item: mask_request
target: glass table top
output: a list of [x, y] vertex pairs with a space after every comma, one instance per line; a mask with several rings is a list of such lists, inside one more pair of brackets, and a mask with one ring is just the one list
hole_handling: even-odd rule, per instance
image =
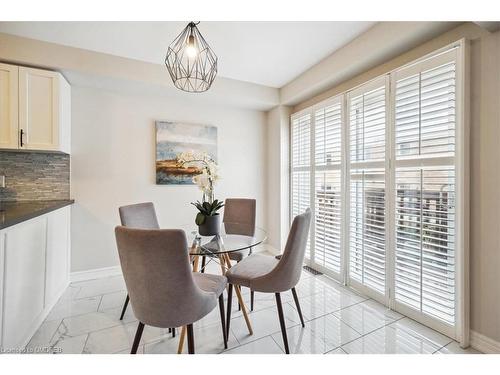
[[194, 224], [184, 227], [190, 248], [190, 255], [214, 255], [239, 251], [248, 249], [255, 246], [259, 245], [267, 239], [267, 232], [259, 227], [254, 227], [247, 224], [235, 223], [229, 223], [228, 222], [220, 224], [220, 231], [218, 235], [206, 236], [201, 236], [198, 232], [197, 228]]

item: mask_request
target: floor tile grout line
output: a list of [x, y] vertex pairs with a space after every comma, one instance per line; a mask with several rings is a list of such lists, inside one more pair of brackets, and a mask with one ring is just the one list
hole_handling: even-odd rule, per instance
[[[384, 326], [379, 327], [368, 332], [363, 334], [358, 331], [346, 323], [345, 322], [343, 323], [349, 326], [349, 327], [359, 334], [360, 334], [360, 337], [358, 337], [352, 340], [346, 342], [338, 346], [340, 347], [337, 348], [342, 348], [342, 347], [351, 343], [357, 340], [363, 339], [365, 337], [377, 331], [381, 330], [402, 319], [404, 319], [404, 315], [403, 317], [399, 318], [398, 319], [383, 325]], [[345, 352], [348, 354], [350, 353]]]
[[87, 346], [88, 341], [90, 336], [90, 333], [87, 333], [87, 336], [81, 352], [80, 354], [83, 354], [84, 353]]
[[97, 310], [96, 310], [98, 313], [100, 306], [101, 306], [104, 295], [101, 295], [100, 298], [99, 303], [97, 307]]
[[[307, 318], [303, 312], [305, 322], [309, 322], [311, 321], [325, 316], [342, 310], [360, 304], [370, 299], [368, 297], [367, 299], [359, 302], [357, 302], [351, 305], [339, 308], [339, 309], [329, 312], [326, 313], [313, 318]], [[293, 306], [290, 302], [289, 305], [297, 312], [298, 312], [294, 305]]]
[[453, 340], [451, 341], [446, 344], [442, 346], [434, 352], [431, 354], [434, 354], [438, 352], [453, 342], [455, 340]]
[[72, 315], [69, 315], [62, 318], [52, 319], [47, 319], [43, 322], [57, 321], [56, 320], [62, 319], [62, 320], [80, 317], [84, 315], [86, 315], [94, 313], [105, 313], [109, 312], [118, 308], [119, 307], [114, 307], [112, 308], [104, 309], [99, 311], [99, 310], [85, 312]]
[[[285, 354], [285, 351], [284, 350], [280, 345], [274, 338], [273, 335], [275, 334], [272, 334], [268, 336], [272, 339], [271, 340], [276, 344], [283, 354]], [[292, 354], [294, 354], [293, 352]]]
[[88, 298], [92, 298], [101, 296], [113, 294], [121, 292], [125, 292], [126, 294], [126, 289], [120, 289], [122, 290], [117, 290], [106, 293], [98, 293], [94, 295], [91, 295], [82, 297], [78, 297], [72, 298], [72, 301], [76, 301], [81, 300]]
[[361, 332], [360, 332], [346, 322], [339, 318], [343, 323], [347, 325], [361, 335], [360, 338], [361, 338], [374, 332], [378, 330], [386, 327], [402, 319], [404, 319], [404, 317], [402, 317], [384, 324], [381, 326], [365, 333]]
[[[422, 334], [420, 334], [414, 330], [410, 329], [404, 329], [403, 327], [403, 331], [404, 331], [412, 336], [417, 338], [421, 338], [432, 345], [437, 347], [441, 345]], [[445, 346], [450, 344], [451, 342], [456, 341], [441, 333], [414, 320], [407, 316], [403, 316], [403, 317], [387, 325], [389, 326], [402, 320], [407, 319], [416, 323], [444, 337], [449, 340], [450, 340]]]
[[[70, 337], [74, 337], [86, 334], [89, 334], [103, 331], [104, 330], [114, 328], [121, 326], [129, 325], [130, 324], [135, 323], [139, 320], [136, 319], [136, 320], [124, 323], [120, 323], [120, 321], [118, 321], [115, 325], [102, 328], [96, 330], [86, 331], [85, 331], [74, 336], [70, 336]], [[70, 318], [74, 318], [72, 317], [67, 317], [69, 318], [64, 318], [63, 321], [66, 319]], [[83, 315], [79, 315], [77, 316], [81, 316]], [[82, 314], [85, 315], [87, 314]]]
[[[63, 321], [63, 319], [61, 319], [61, 320], [50, 337], [47, 343], [47, 346], [51, 347], [51, 343], [55, 335], [58, 331], [59, 328]], [[38, 331], [37, 329], [37, 331], [30, 339], [26, 345], [27, 348], [31, 342], [32, 341], [34, 336]], [[45, 320], [42, 324], [46, 322]]]

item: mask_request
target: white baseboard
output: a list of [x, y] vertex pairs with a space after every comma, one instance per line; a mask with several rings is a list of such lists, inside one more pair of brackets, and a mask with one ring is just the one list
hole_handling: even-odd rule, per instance
[[114, 276], [122, 275], [121, 266], [111, 266], [113, 267], [108, 267], [83, 271], [72, 272], [70, 276], [71, 282], [77, 282]]
[[470, 335], [470, 345], [475, 349], [488, 354], [500, 354], [500, 342], [494, 340], [484, 335], [477, 332], [471, 330]]

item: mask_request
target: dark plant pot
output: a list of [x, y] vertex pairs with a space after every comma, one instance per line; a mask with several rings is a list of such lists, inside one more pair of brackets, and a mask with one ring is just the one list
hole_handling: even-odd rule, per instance
[[211, 216], [206, 216], [203, 224], [199, 226], [199, 234], [203, 236], [208, 236], [215, 235], [219, 234], [220, 228], [220, 218], [218, 214], [217, 215]]

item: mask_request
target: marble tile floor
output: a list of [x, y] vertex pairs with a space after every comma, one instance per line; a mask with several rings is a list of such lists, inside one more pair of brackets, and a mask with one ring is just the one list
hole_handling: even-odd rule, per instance
[[[343, 354], [378, 353], [424, 353], [428, 354], [479, 353], [473, 349], [462, 350], [457, 343], [445, 336], [381, 305], [373, 300], [362, 296], [323, 275], [314, 276], [304, 270], [297, 289], [306, 324], [305, 329], [300, 326], [299, 318], [290, 292], [282, 294], [289, 344], [292, 353]], [[28, 344], [28, 348], [49, 347], [53, 353], [74, 354], [88, 353], [119, 354], [129, 354], [137, 326], [137, 322], [130, 307], [122, 322], [119, 317], [126, 294], [123, 278], [118, 276], [71, 284]], [[234, 299], [228, 349], [224, 351], [218, 307], [194, 325], [196, 353], [213, 354], [217, 353], [232, 354], [283, 354], [283, 343], [273, 294], [255, 294], [255, 310], [249, 314], [255, 333], [249, 336], [242, 314], [237, 309], [237, 304]], [[174, 338], [164, 329], [146, 326], [138, 352], [142, 354], [176, 354], [179, 334]], [[207, 265], [207, 272], [220, 273], [219, 267], [214, 263]], [[243, 296], [249, 307], [250, 294], [247, 288], [243, 288]]]

